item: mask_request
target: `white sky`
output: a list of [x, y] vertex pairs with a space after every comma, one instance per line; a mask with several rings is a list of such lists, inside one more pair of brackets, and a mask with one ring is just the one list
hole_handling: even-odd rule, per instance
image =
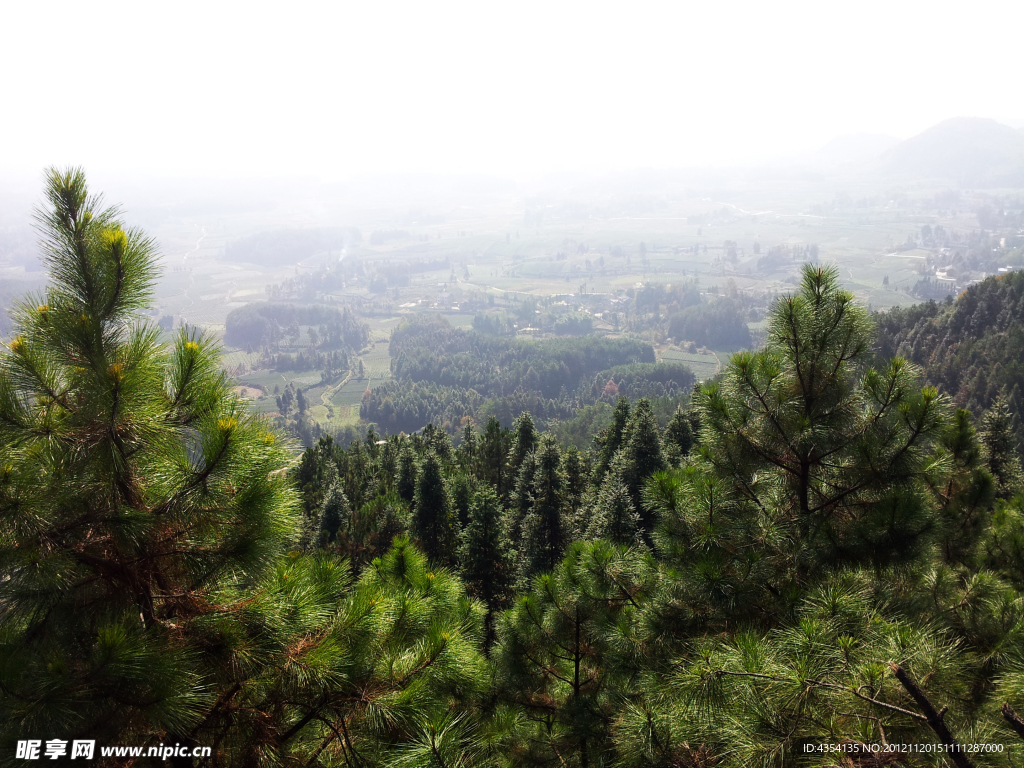
[[311, 2], [39, 2], [8, 0], [0, 13], [0, 169], [37, 173], [45, 164], [84, 164], [88, 169], [158, 174], [254, 175], [306, 172], [330, 177], [355, 173], [409, 171], [496, 172], [515, 176], [555, 170], [735, 164], [812, 149], [839, 135], [868, 131], [907, 137], [947, 117], [970, 114], [1021, 124], [1023, 1], [906, 2], [865, 0], [568, 3], [479, 0], [471, 3]]

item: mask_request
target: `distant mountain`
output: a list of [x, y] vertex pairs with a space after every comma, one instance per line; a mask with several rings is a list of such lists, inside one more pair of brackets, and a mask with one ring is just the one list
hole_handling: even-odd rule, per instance
[[951, 180], [962, 186], [1024, 186], [1024, 132], [989, 119], [960, 117], [947, 120], [891, 148], [880, 157], [882, 171], [889, 174], [913, 176], [919, 178], [939, 178]]
[[881, 134], [858, 133], [835, 138], [808, 156], [807, 160], [815, 166], [832, 167], [856, 163], [875, 161], [884, 153], [902, 141], [897, 137]]

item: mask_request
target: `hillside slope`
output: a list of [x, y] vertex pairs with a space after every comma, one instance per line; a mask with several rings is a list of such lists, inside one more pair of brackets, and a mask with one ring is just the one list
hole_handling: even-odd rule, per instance
[[895, 309], [877, 316], [877, 352], [884, 359], [899, 354], [921, 366], [928, 381], [952, 396], [957, 404], [978, 414], [1002, 394], [1007, 397], [1016, 416], [1018, 438], [1024, 445], [1024, 393], [1024, 272], [1014, 272], [986, 280], [965, 290], [957, 300], [939, 304], [933, 301], [905, 309]]

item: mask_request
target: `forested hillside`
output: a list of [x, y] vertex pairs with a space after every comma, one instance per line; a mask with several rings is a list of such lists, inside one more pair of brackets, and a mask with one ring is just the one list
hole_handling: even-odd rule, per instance
[[[828, 267], [807, 265], [798, 289], [772, 305], [764, 349], [734, 354], [722, 374], [683, 398], [663, 430], [648, 399], [616, 398], [609, 423], [586, 444], [566, 446], [525, 412], [512, 423], [466, 421], [457, 443], [432, 423], [413, 435], [369, 433], [346, 448], [326, 437], [300, 454], [232, 392], [211, 338], [185, 328], [168, 345], [144, 319], [156, 271], [151, 242], [89, 194], [81, 171], [51, 172], [41, 220], [51, 281], [45, 294], [21, 304], [0, 367], [0, 765], [17, 765], [15, 741], [90, 738], [102, 745], [209, 747], [209, 758], [175, 756], [172, 765], [432, 768], [691, 768], [807, 765], [1020, 766], [1024, 750], [1024, 498], [1020, 458], [1006, 439], [1010, 415], [996, 407], [975, 418], [923, 380], [921, 370], [900, 356], [879, 360], [875, 323]], [[440, 326], [395, 333], [409, 369], [454, 377], [467, 349], [480, 351], [472, 381], [502, 382], [495, 358], [516, 365], [519, 342], [459, 336]], [[624, 388], [637, 386], [628, 344], [595, 343], [565, 366], [578, 379], [619, 370]], [[410, 339], [421, 332], [450, 363], [435, 367]], [[563, 376], [551, 343], [552, 366], [536, 376]], [[408, 378], [397, 383], [477, 392]]]
[[1024, 424], [1020, 418], [1024, 411], [1024, 273], [1016, 271], [985, 280], [967, 289], [957, 299], [940, 304], [932, 301], [905, 309], [898, 308], [877, 316], [878, 332], [877, 343], [880, 356], [885, 360], [900, 354], [922, 368], [926, 379], [952, 397], [955, 403], [979, 415], [1002, 398], [1015, 416], [1015, 432], [1018, 447], [1024, 443]]

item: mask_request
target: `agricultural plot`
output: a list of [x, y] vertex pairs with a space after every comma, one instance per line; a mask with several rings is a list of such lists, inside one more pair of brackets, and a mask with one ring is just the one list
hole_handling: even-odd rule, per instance
[[367, 387], [368, 382], [367, 378], [352, 377], [345, 385], [337, 390], [331, 397], [331, 402], [338, 407], [348, 407], [355, 406], [357, 409], [361, 402], [363, 394]]
[[384, 381], [391, 378], [390, 356], [387, 342], [379, 341], [373, 343], [369, 352], [360, 356], [364, 366], [364, 375], [374, 385], [378, 385]]
[[692, 353], [683, 351], [673, 347], [668, 347], [657, 351], [657, 357], [664, 362], [682, 363], [688, 367], [694, 374], [698, 381], [702, 381], [711, 377], [718, 373], [722, 367], [719, 357], [712, 351]]

